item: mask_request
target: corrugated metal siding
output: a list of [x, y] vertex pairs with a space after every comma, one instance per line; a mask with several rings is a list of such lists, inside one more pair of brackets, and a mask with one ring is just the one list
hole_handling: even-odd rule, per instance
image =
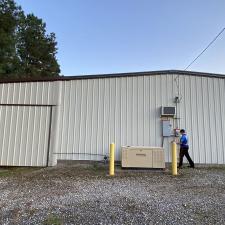
[[56, 96], [56, 90], [58, 83], [59, 82], [29, 82], [27, 83], [4, 83], [0, 84], [0, 103], [3, 104], [31, 104], [50, 105], [55, 105], [57, 101]]
[[0, 106], [0, 166], [46, 166], [47, 160], [47, 156], [48, 148], [50, 119], [51, 107], [17, 106]]
[[[55, 105], [59, 105], [60, 95], [60, 83], [56, 81], [57, 82], [45, 82], [11, 83], [0, 83], [0, 141], [1, 139], [0, 148], [0, 165], [23, 166], [46, 166], [47, 161], [47, 157], [49, 157], [49, 165], [54, 165], [52, 156], [53, 149], [56, 145], [51, 141], [56, 142], [57, 134], [52, 130], [50, 140], [49, 135], [50, 123], [55, 123], [50, 127], [57, 130], [57, 123], [57, 114]], [[48, 151], [50, 152], [50, 156], [46, 156]]]
[[[107, 155], [110, 142], [116, 142], [116, 159], [120, 161], [120, 149], [122, 145], [134, 145], [161, 146], [163, 141], [160, 114], [160, 106], [175, 106], [173, 100], [177, 93], [175, 81], [176, 75], [158, 75], [156, 76], [122, 77], [118, 78], [92, 79], [82, 80], [62, 81], [62, 90], [61, 105], [59, 119], [59, 149], [56, 151], [58, 159], [88, 159], [99, 160], [103, 158], [101, 155]], [[225, 111], [225, 79], [215, 78], [199, 77], [179, 75], [179, 85], [182, 98], [181, 103], [178, 104], [178, 126], [187, 130], [190, 140], [190, 153], [196, 163], [225, 163], [224, 152], [225, 137], [221, 131], [225, 130], [225, 123], [224, 119]], [[166, 161], [170, 161], [170, 144], [171, 138], [165, 138], [164, 142], [164, 146], [166, 154]]]

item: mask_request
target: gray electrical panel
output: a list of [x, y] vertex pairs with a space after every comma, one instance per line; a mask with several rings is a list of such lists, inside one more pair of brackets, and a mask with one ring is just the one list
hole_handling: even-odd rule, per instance
[[163, 119], [162, 124], [163, 137], [167, 137], [171, 136], [172, 132], [171, 128], [172, 126], [169, 120], [164, 120]]

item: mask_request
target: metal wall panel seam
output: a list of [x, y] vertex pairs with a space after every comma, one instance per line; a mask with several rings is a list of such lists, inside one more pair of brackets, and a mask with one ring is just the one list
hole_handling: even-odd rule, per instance
[[110, 121], [111, 117], [111, 103], [112, 105], [111, 100], [111, 79], [109, 79], [109, 94], [108, 99], [109, 97], [108, 111], [109, 109], [108, 114], [108, 143], [111, 143], [112, 142], [111, 137], [111, 128], [110, 124], [111, 120]]
[[106, 145], [108, 150], [109, 146], [110, 141], [111, 143], [110, 136], [110, 128], [109, 124], [110, 120], [110, 103], [111, 105], [110, 100], [110, 80], [111, 79], [107, 80], [106, 85], [107, 83], [106, 90], [107, 99], [106, 104], [107, 102], [106, 107], [106, 130], [107, 128], [105, 139], [106, 137]]
[[124, 79], [121, 79], [120, 94], [120, 121], [119, 119], [120, 127], [120, 132], [121, 146], [119, 146], [119, 150], [123, 144], [124, 146], [124, 141], [123, 130], [124, 126], [123, 125], [123, 121], [122, 123], [124, 116], [123, 118], [123, 114], [125, 110], [124, 111], [123, 99], [124, 93], [123, 95], [124, 91]]
[[[69, 104], [68, 99], [69, 101], [69, 88], [68, 88], [70, 85], [71, 81], [67, 82], [65, 82], [64, 95], [64, 106], [65, 108], [63, 121], [63, 125], [62, 129], [63, 127], [62, 134], [63, 134], [62, 139], [62, 148], [66, 149], [64, 151], [66, 154], [67, 152], [67, 138], [69, 134], [68, 133], [68, 125], [69, 127], [68, 119], [70, 112], [68, 109]], [[66, 155], [67, 157], [67, 154]]]
[[[36, 128], [35, 130], [36, 126], [36, 123], [34, 123], [34, 131], [32, 136], [32, 140], [31, 155], [31, 165], [33, 165], [33, 160], [36, 160], [36, 163], [35, 163], [37, 166], [37, 161], [38, 159], [33, 157], [34, 152], [33, 152], [34, 150], [33, 145], [34, 147], [35, 140], [37, 137], [35, 134]], [[37, 104], [37, 100], [39, 93], [39, 85], [35, 85], [36, 87], [36, 92], [34, 96], [35, 100], [35, 104]], [[34, 107], [34, 121], [36, 121], [37, 113], [36, 111], [39, 110], [35, 108], [37, 107]], [[37, 151], [39, 151], [38, 147], [37, 149]], [[38, 142], [37, 145], [38, 146]]]
[[81, 127], [82, 125], [82, 121], [83, 115], [82, 111], [83, 107], [83, 80], [81, 80], [81, 104], [80, 109], [81, 107], [80, 116], [79, 131], [79, 138], [78, 142], [79, 160], [80, 158], [80, 153], [81, 145], [82, 131]]
[[116, 102], [115, 95], [116, 97], [115, 89], [116, 85], [115, 87], [115, 78], [112, 78], [111, 83], [113, 84], [111, 85], [110, 100], [111, 104], [110, 105], [111, 109], [110, 107], [110, 139], [111, 141], [109, 142], [116, 142], [115, 137], [115, 108]]
[[[223, 132], [225, 129], [225, 122], [223, 118], [224, 114], [225, 116], [225, 112], [224, 105], [225, 107], [224, 101], [221, 100], [225, 98], [225, 94], [222, 98], [222, 90], [225, 90], [225, 84], [224, 80], [221, 79], [219, 83], [219, 92], [220, 98], [219, 96], [220, 102], [223, 104], [220, 104], [220, 113], [221, 125], [222, 141], [222, 162], [224, 165], [225, 161], [225, 147], [224, 149], [225, 143], [225, 139], [224, 132]], [[223, 87], [223, 88], [221, 87], [222, 85]]]
[[[32, 163], [28, 159], [31, 153], [29, 152], [32, 151], [33, 137], [34, 128], [35, 124], [33, 121], [35, 121], [35, 113], [34, 115], [35, 111], [34, 108], [32, 108], [28, 107], [28, 108], [30, 115], [29, 119], [28, 120], [28, 125], [30, 132], [28, 132], [27, 141], [28, 139], [28, 145], [26, 147], [26, 158], [25, 156], [26, 161], [26, 165], [32, 166], [29, 164]], [[32, 89], [31, 93], [32, 95], [33, 89], [32, 87], [31, 91]], [[32, 97], [31, 100], [32, 102]], [[30, 147], [31, 144], [31, 149]], [[32, 124], [31, 122], [32, 120]], [[28, 147], [29, 145], [29, 149]]]
[[[186, 106], [186, 80], [184, 76], [183, 79], [183, 91], [184, 89], [183, 94], [182, 100], [184, 109], [184, 116], [183, 114], [184, 118], [184, 124], [183, 125], [186, 130], [187, 124], [187, 114], [186, 109], [187, 111]], [[180, 127], [181, 129], [181, 126]]]
[[153, 80], [153, 96], [152, 94], [153, 98], [153, 101], [152, 110], [154, 113], [153, 112], [153, 116], [152, 120], [153, 118], [154, 129], [152, 131], [154, 139], [154, 144], [152, 145], [157, 146], [156, 139], [157, 139], [156, 135], [157, 131], [156, 125], [157, 127], [157, 102], [158, 98], [157, 93], [158, 95], [157, 90], [157, 77], [154, 77]]
[[136, 132], [137, 140], [137, 145], [141, 145], [139, 144], [140, 142], [140, 131], [141, 133], [140, 127], [141, 123], [140, 112], [140, 86], [139, 88], [140, 84], [140, 78], [142, 77], [138, 77], [137, 80], [137, 82], [135, 82], [135, 86], [137, 87], [137, 101], [136, 105], [137, 111], [136, 109], [137, 113], [137, 128], [135, 134]]
[[[209, 105], [208, 92], [209, 92], [207, 84], [207, 79], [203, 79], [204, 83], [203, 94], [204, 105], [205, 111], [204, 109], [205, 115], [205, 122], [204, 120], [205, 128], [205, 133], [204, 131], [205, 135], [204, 136], [208, 135], [207, 136], [210, 134], [209, 114]], [[205, 139], [206, 143], [205, 145], [209, 147], [205, 148], [205, 163], [208, 163], [208, 148], [211, 148], [211, 143], [210, 138], [208, 138]]]
[[[117, 85], [117, 78], [114, 78], [114, 94], [111, 96], [115, 96], [115, 98], [112, 98], [113, 100], [114, 105], [113, 110], [114, 108], [113, 113], [113, 139], [114, 141], [112, 142], [117, 142], [119, 146], [118, 132], [117, 121], [117, 108], [118, 100]], [[118, 153], [118, 146], [115, 146], [116, 154], [115, 153], [117, 159]]]
[[[99, 122], [100, 118], [99, 114], [100, 112], [100, 105], [101, 107], [100, 100], [100, 90], [101, 86], [100, 83], [101, 79], [99, 79], [97, 83], [98, 85], [97, 92], [98, 90], [98, 98], [97, 113], [97, 139], [98, 141], [100, 137], [99, 137], [100, 121]], [[99, 141], [96, 142], [97, 154], [101, 153], [100, 152], [99, 149], [100, 145], [99, 147]], [[88, 99], [88, 96], [87, 97]]]
[[[106, 91], [106, 83], [105, 85], [106, 79], [103, 79], [103, 129], [102, 144], [103, 148], [102, 152], [103, 150], [102, 154], [104, 154], [106, 150], [105, 149], [105, 107]], [[107, 153], [106, 154], [107, 156]]]
[[43, 165], [46, 166], [47, 162], [46, 158], [48, 158], [47, 152], [48, 150], [49, 134], [48, 135], [49, 129], [49, 110], [47, 107], [44, 114], [44, 116], [46, 119], [44, 125], [44, 132], [43, 130], [44, 136], [44, 144], [42, 158]]
[[[31, 142], [30, 157], [30, 164], [32, 167], [33, 161], [33, 156], [34, 144], [34, 140], [35, 136], [34, 136], [36, 128], [36, 123], [34, 122], [33, 125], [32, 140], [31, 138], [32, 141]], [[34, 113], [33, 118], [34, 116], [33, 121], [35, 121], [36, 121], [36, 117], [37, 117], [36, 113], [36, 109], [34, 107], [33, 110], [34, 108]]]
[[[47, 142], [47, 146], [46, 151], [47, 149], [46, 153], [48, 154], [44, 154], [42, 155], [46, 155], [46, 168], [49, 164], [49, 160], [51, 156], [50, 155], [50, 146], [51, 138], [50, 140], [51, 136], [52, 120], [52, 107], [51, 105], [49, 112], [50, 110], [49, 115], [48, 117], [49, 121], [50, 122], [46, 123], [46, 127], [48, 123], [48, 131], [47, 135], [48, 139]], [[48, 110], [47, 111], [48, 113]]]
[[87, 91], [87, 97], [85, 103], [86, 103], [86, 107], [85, 107], [87, 112], [86, 115], [87, 115], [86, 118], [84, 125], [85, 123], [85, 128], [84, 143], [84, 149], [86, 152], [87, 146], [87, 142], [89, 142], [91, 141], [87, 139], [87, 132], [88, 130], [87, 125], [88, 115], [89, 109], [88, 100], [89, 86], [89, 80], [87, 80], [87, 88], [86, 93]]
[[[220, 83], [220, 79], [215, 79], [214, 88], [216, 91], [218, 98], [217, 96], [216, 107], [216, 112], [217, 114], [216, 123], [217, 121], [216, 126], [216, 131], [218, 131], [220, 130], [222, 121], [219, 119], [222, 118], [221, 113], [221, 104], [223, 104], [220, 97], [220, 91], [219, 87]], [[220, 141], [220, 139], [223, 144], [223, 140], [222, 132], [218, 132], [217, 139], [218, 153], [217, 157], [219, 165], [220, 164], [221, 164], [222, 153], [223, 149], [222, 150], [223, 146], [222, 148], [223, 145], [221, 145]]]
[[96, 104], [95, 105], [94, 94], [95, 85], [94, 87], [95, 81], [96, 80], [93, 80], [92, 89], [92, 106], [91, 121], [91, 129], [90, 144], [90, 152], [94, 151], [93, 150], [93, 137], [94, 135], [93, 136], [94, 130], [94, 108]]
[[[27, 147], [29, 143], [28, 144], [29, 138], [29, 137], [27, 134], [25, 141], [25, 153], [23, 159], [24, 157], [24, 165], [27, 165]], [[28, 117], [26, 118], [27, 120], [27, 129], [24, 130], [27, 130], [27, 133], [30, 134], [30, 128], [29, 124], [30, 118], [30, 110], [28, 107]]]
[[195, 79], [193, 79], [195, 83], [196, 96], [194, 100], [195, 102], [196, 114], [195, 118], [196, 117], [195, 123], [196, 129], [196, 133], [195, 137], [199, 136], [198, 137], [197, 139], [198, 155], [198, 162], [202, 161], [201, 160], [201, 154], [200, 139], [202, 138], [201, 135], [197, 135], [200, 134], [199, 129], [200, 124], [200, 120], [199, 111], [202, 109], [199, 106], [198, 102], [199, 88], [197, 84], [198, 80], [198, 79], [196, 76]]
[[152, 78], [150, 77], [148, 77], [149, 89], [148, 94], [149, 92], [149, 108], [150, 114], [149, 112], [149, 117], [148, 117], [150, 121], [149, 124], [148, 131], [149, 133], [148, 138], [150, 139], [149, 142], [152, 143], [151, 130], [151, 126], [152, 126], [151, 122], [153, 121], [151, 121], [152, 111], [151, 107], [152, 101], [152, 94], [151, 96], [152, 89], [152, 85], [150, 85], [154, 82], [151, 82]]
[[[213, 101], [214, 107], [214, 119], [215, 135], [217, 130], [218, 131], [217, 127], [217, 123], [218, 115], [217, 106], [216, 108], [218, 99], [217, 90], [215, 88], [215, 79], [213, 79], [212, 82], [213, 93], [214, 99], [214, 103]], [[215, 143], [216, 151], [214, 155], [216, 156], [215, 159], [216, 157], [216, 162], [218, 165], [218, 158], [219, 150], [218, 141], [218, 137], [220, 134], [219, 135], [220, 131], [216, 136], [215, 139]]]
[[39, 122], [40, 120], [39, 125], [38, 133], [37, 142], [37, 148], [38, 150], [36, 154], [36, 157], [35, 157], [37, 161], [37, 165], [41, 164], [40, 163], [39, 160], [40, 162], [39, 156], [40, 158], [40, 149], [41, 151], [40, 144], [41, 140], [40, 138], [40, 134], [42, 131], [42, 125], [41, 121], [42, 117], [42, 108], [38, 109], [40, 110], [39, 115], [40, 113], [39, 118]]
[[[201, 152], [202, 150], [201, 149], [206, 149], [205, 140], [205, 129], [206, 131], [205, 124], [205, 112], [203, 109], [202, 116], [202, 125], [201, 129], [204, 131], [204, 135], [201, 137], [203, 138], [201, 147], [200, 151]], [[203, 79], [201, 76], [200, 81], [200, 90], [201, 88], [200, 92], [202, 95], [202, 97], [200, 101], [199, 105], [201, 105], [201, 108], [204, 109], [204, 96], [203, 92], [204, 94], [203, 89]], [[204, 154], [203, 153], [202, 158], [204, 158], [204, 161], [200, 161], [206, 163], [206, 154]], [[199, 97], [200, 99], [200, 96]]]
[[[212, 92], [210, 98], [211, 96], [211, 100], [213, 100], [211, 107], [210, 107], [213, 118], [211, 116], [212, 120], [211, 119], [213, 130], [211, 130], [211, 136], [210, 134], [211, 138], [213, 133], [215, 134], [216, 132], [216, 128], [215, 124], [216, 126], [215, 122], [216, 122], [214, 117], [216, 116], [215, 113], [216, 115], [215, 110], [215, 97], [214, 99], [215, 95], [213, 81], [213, 79], [210, 83], [211, 90]], [[211, 149], [212, 151], [212, 163], [216, 163], [217, 159], [216, 158], [218, 157], [215, 157], [216, 155], [214, 151], [215, 147], [217, 151], [218, 150], [217, 147], [217, 142], [215, 138], [213, 140], [214, 143]]]
[[[15, 140], [14, 137], [12, 141], [10, 139], [11, 139], [12, 126], [13, 126], [12, 122], [13, 118], [13, 107], [10, 109], [12, 109], [11, 114], [9, 129], [8, 140], [9, 138], [9, 140], [7, 152], [7, 164], [10, 164], [8, 163], [11, 157], [9, 155], [10, 151], [9, 153], [9, 150], [11, 146], [12, 142], [13, 141]], [[12, 85], [12, 92], [10, 93], [12, 96], [12, 102], [14, 99], [15, 86], [13, 83]]]
[[145, 117], [146, 119], [148, 118], [146, 114], [146, 94], [145, 96], [146, 89], [145, 84], [146, 86], [146, 79], [147, 78], [143, 77], [143, 116], [142, 114], [143, 120], [143, 131], [142, 129], [143, 135], [143, 145], [145, 145], [145, 132], [146, 126]]
[[138, 82], [138, 77], [134, 78], [133, 79], [133, 87], [134, 93], [133, 98], [134, 96], [134, 101], [132, 103], [133, 109], [133, 113], [134, 117], [132, 121], [132, 122], [134, 125], [133, 133], [133, 137], [134, 143], [136, 143], [138, 146], [138, 137], [137, 133], [139, 120], [138, 115], [138, 84], [137, 86]]
[[[70, 118], [71, 116], [71, 92], [72, 86], [72, 82], [71, 80], [68, 84], [68, 88], [66, 90], [68, 94], [68, 107], [67, 105], [68, 109], [68, 113], [66, 117], [67, 117], [68, 123], [68, 129], [70, 132], [71, 128]], [[64, 146], [66, 150], [66, 153], [70, 152], [68, 150], [68, 149], [72, 149], [71, 147], [73, 146], [69, 146], [69, 141], [70, 135], [66, 135], [66, 139], [65, 146]]]
[[[4, 153], [5, 140], [6, 126], [6, 119], [3, 120], [4, 121], [3, 130], [3, 136], [2, 145], [1, 160], [1, 165], [4, 165], [4, 155], [5, 151]], [[2, 110], [4, 112], [5, 116], [4, 115], [5, 119], [7, 116], [7, 110], [6, 112], [7, 108], [5, 108], [5, 110], [4, 111]], [[4, 109], [3, 107], [0, 108]]]
[[[209, 99], [210, 101], [209, 95], [210, 93], [208, 92], [210, 92], [208, 79], [206, 79], [207, 89], [207, 98], [208, 104], [207, 102], [208, 108], [208, 120], [209, 128], [209, 132], [211, 132], [211, 125], [210, 120], [211, 122], [210, 113], [210, 104]], [[211, 159], [211, 161], [209, 162], [207, 160], [207, 163], [213, 163], [212, 162], [212, 151], [209, 158]], [[211, 137], [209, 137], [210, 143], [210, 149], [212, 149], [212, 144]]]
[[191, 138], [191, 144], [190, 142], [191, 149], [188, 151], [190, 151], [194, 161], [196, 161], [196, 158], [194, 154], [194, 150], [193, 150], [195, 147], [195, 145], [193, 137], [193, 106], [192, 104], [193, 100], [192, 93], [193, 95], [193, 90], [192, 83], [190, 77], [188, 77], [188, 83], [190, 88], [189, 91], [189, 99], [190, 113], [189, 111], [190, 115], [190, 128], [189, 128], [191, 132], [189, 134], [190, 140]]
[[[12, 141], [14, 141], [13, 150], [12, 155], [13, 153], [11, 160], [13, 165], [15, 150], [15, 141], [17, 133], [16, 135], [16, 132]], [[11, 94], [12, 94], [12, 102], [14, 102], [15, 94], [15, 84], [13, 84], [13, 90]], [[9, 137], [11, 137], [11, 130], [13, 125], [11, 123], [10, 128], [10, 132]], [[13, 114], [14, 110], [13, 110], [14, 108], [12, 107], [12, 112], [11, 121], [12, 123]], [[17, 129], [17, 117], [16, 120], [16, 125], [15, 132]], [[12, 144], [11, 140], [10, 143], [11, 144]], [[9, 144], [9, 148], [10, 150], [10, 146]], [[18, 94], [17, 95], [18, 97]], [[8, 159], [7, 160], [8, 162]]]
[[[220, 133], [220, 139], [218, 140], [221, 140], [222, 143], [219, 143], [219, 141], [218, 142], [221, 150], [220, 156], [218, 158], [218, 160], [219, 158], [218, 163], [222, 164], [220, 163], [224, 163], [223, 158], [223, 151], [224, 153], [223, 148], [224, 144], [222, 130], [223, 132], [222, 120], [223, 122], [222, 117], [223, 117], [222, 114], [222, 103], [223, 105], [222, 101], [220, 89], [220, 83], [223, 81], [220, 79], [217, 80], [218, 92], [218, 98], [217, 102], [219, 100], [218, 106], [219, 108], [219, 117], [218, 115], [219, 120], [218, 121], [220, 125], [220, 131], [222, 131], [218, 133]], [[221, 118], [221, 122], [220, 120]]]
[[[223, 101], [223, 106], [222, 110], [223, 114], [222, 112], [222, 118], [221, 117], [223, 126], [222, 132], [223, 131], [225, 130], [225, 123], [224, 119], [222, 119], [224, 115], [225, 115], [225, 105]], [[225, 80], [223, 80], [222, 79], [221, 84], [223, 84], [223, 93], [224, 95], [222, 99], [221, 97], [221, 100], [225, 98]], [[224, 164], [225, 162], [225, 148], [223, 144], [223, 162]], [[225, 135], [223, 135], [223, 143], [224, 145], [225, 143]]]
[[[0, 151], [1, 155], [0, 162], [2, 164], [3, 147], [2, 149], [1, 144], [3, 143], [3, 139], [1, 142], [0, 140]], [[0, 124], [1, 126], [2, 117], [2, 113], [3, 109], [2, 108], [4, 107], [0, 106]], [[3, 93], [3, 88], [1, 88], [1, 101], [2, 103]], [[4, 135], [4, 130], [4, 129], [1, 129], [0, 132], [2, 132], [2, 130]], [[3, 135], [0, 135], [0, 139], [1, 138]], [[3, 86], [4, 88], [4, 85]]]
[[15, 156], [17, 149], [16, 151], [17, 146], [17, 142], [16, 142], [18, 134], [18, 123], [19, 111], [19, 107], [17, 107], [16, 110], [16, 116], [17, 114], [16, 119], [16, 124], [14, 125], [16, 125], [15, 129], [15, 133], [14, 140], [15, 140], [13, 148], [12, 165], [13, 164], [14, 166], [15, 160]]
[[[63, 124], [64, 114], [65, 108], [64, 103], [65, 87], [64, 89], [65, 82], [61, 82], [62, 85], [61, 104], [59, 107], [59, 128], [60, 126], [59, 132], [60, 130], [59, 135], [59, 145], [60, 153], [64, 152], [63, 151], [62, 145], [63, 133]], [[60, 156], [61, 158], [61, 153]], [[58, 158], [58, 155], [57, 156]]]
[[[216, 93], [214, 87], [214, 80], [215, 82], [214, 78], [211, 83], [212, 87], [212, 90], [213, 94], [212, 92], [213, 100], [213, 108], [212, 106], [213, 112], [213, 122], [214, 132], [213, 132], [215, 135], [217, 130], [216, 127], [217, 129], [216, 120], [217, 113], [216, 110], [216, 102], [218, 98], [217, 99]], [[217, 134], [215, 138], [214, 137], [215, 144], [215, 148], [213, 148], [213, 163], [217, 163], [218, 161], [218, 153], [217, 138]], [[210, 134], [212, 135], [212, 133]], [[216, 149], [216, 153], [215, 151]]]
[[126, 119], [126, 131], [125, 133], [126, 139], [125, 143], [126, 141], [126, 145], [128, 145], [128, 137], [129, 139], [128, 134], [128, 128], [129, 130], [128, 125], [129, 124], [128, 120], [129, 122], [128, 117], [128, 106], [129, 108], [128, 93], [129, 93], [128, 90], [129, 85], [128, 84], [128, 77], [124, 78], [126, 79], [125, 94], [126, 93], [125, 97], [126, 111], [125, 117]]
[[[93, 152], [90, 151], [90, 148], [87, 148], [87, 142], [89, 146], [91, 146], [90, 139], [87, 132], [89, 130], [87, 122], [88, 122], [88, 118], [89, 114], [88, 115], [89, 109], [89, 101], [88, 103], [90, 87], [89, 86], [90, 80], [87, 80], [87, 90], [86, 105], [86, 112], [85, 127], [84, 143], [84, 150], [87, 151], [88, 154]], [[90, 158], [92, 158], [91, 156]], [[97, 150], [98, 152], [98, 149]]]
[[[197, 94], [197, 107], [202, 110], [198, 110], [198, 122], [197, 126], [198, 124], [197, 133], [201, 134], [200, 133], [202, 132], [203, 124], [203, 116], [204, 112], [203, 108], [201, 108], [202, 97], [201, 99], [202, 92], [202, 88], [201, 77], [199, 78], [197, 78], [198, 96]], [[204, 161], [204, 157], [201, 153], [204, 140], [203, 141], [204, 137], [202, 134], [199, 139], [199, 146], [198, 144], [199, 152], [199, 160], [200, 162]]]
[[74, 127], [72, 135], [72, 148], [73, 150], [76, 149], [75, 142], [76, 136], [76, 132], [75, 130], [77, 126], [77, 110], [78, 112], [77, 107], [78, 109], [77, 104], [77, 81], [74, 81], [73, 83], [75, 91], [74, 89], [74, 102], [73, 100], [74, 104]]
[[24, 124], [24, 117], [25, 111], [24, 113], [25, 108], [23, 106], [22, 111], [22, 118], [21, 123], [22, 123], [21, 127], [22, 125], [21, 130], [20, 136], [21, 134], [21, 136], [19, 144], [19, 148], [17, 149], [19, 149], [18, 158], [18, 164], [22, 163], [21, 162], [21, 154], [20, 149], [21, 151], [22, 140], [24, 129], [23, 122]]
[[[13, 110], [11, 106], [9, 109], [9, 114], [8, 112], [6, 119], [7, 117], [7, 121], [9, 119], [10, 123], [9, 121], [9, 126], [7, 132], [8, 130], [7, 135], [7, 142], [6, 147], [7, 145], [6, 152], [6, 164], [8, 164], [9, 158], [9, 154], [10, 140], [9, 141], [11, 132], [12, 118], [12, 110]], [[8, 117], [9, 115], [9, 118]]]
[[[31, 116], [33, 117], [34, 115], [34, 118], [32, 118], [32, 121], [35, 121], [35, 113], [33, 116], [33, 109], [29, 107], [29, 109], [28, 107], [30, 118], [29, 116], [28, 123], [28, 127], [31, 126], [32, 131], [34, 131], [34, 129], [35, 123], [31, 123], [30, 120], [31, 122]], [[30, 102], [28, 103], [32, 103], [33, 101], [32, 96], [33, 98], [34, 87], [34, 83], [30, 83], [30, 90], [31, 88], [30, 97]], [[31, 143], [29, 143], [29, 134], [32, 134], [32, 136], [30, 136], [33, 137], [33, 136], [33, 132], [29, 132], [28, 133], [27, 139], [28, 141], [28, 145], [31, 144], [31, 148], [33, 143], [33, 138], [32, 138], [31, 139], [31, 141], [30, 139]], [[28, 164], [27, 160], [29, 152], [32, 148], [31, 149], [27, 149], [27, 146], [26, 148], [26, 158], [25, 156], [26, 161], [26, 165]]]
[[[200, 134], [202, 132], [203, 124], [203, 118], [204, 110], [202, 110], [201, 104], [202, 100], [201, 95], [202, 91], [201, 82], [201, 78], [196, 78], [196, 88], [198, 89], [197, 92], [196, 100], [197, 116], [197, 134]], [[203, 156], [201, 153], [203, 144], [203, 135], [199, 135], [198, 145], [199, 161], [200, 162], [204, 161]]]

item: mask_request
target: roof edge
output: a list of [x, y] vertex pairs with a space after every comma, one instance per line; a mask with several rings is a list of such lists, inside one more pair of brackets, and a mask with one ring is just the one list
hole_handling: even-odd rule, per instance
[[221, 74], [205, 72], [192, 71], [176, 70], [160, 70], [156, 71], [152, 71], [134, 72], [120, 73], [100, 74], [79, 75], [77, 76], [64, 76], [45, 78], [34, 78], [14, 79], [4, 79], [0, 80], [0, 83], [12, 83], [33, 82], [41, 82], [66, 81], [74, 80], [89, 79], [112, 78], [121, 77], [126, 77], [145, 76], [149, 76], [165, 74], [182, 75], [197, 76], [208, 77], [221, 78], [225, 79], [225, 74]]

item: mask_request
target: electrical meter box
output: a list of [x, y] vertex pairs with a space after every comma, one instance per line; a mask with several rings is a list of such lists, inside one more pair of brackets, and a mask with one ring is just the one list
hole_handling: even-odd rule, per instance
[[171, 129], [172, 126], [169, 120], [163, 120], [162, 123], [162, 129], [163, 137], [168, 137], [172, 135], [172, 127]]

